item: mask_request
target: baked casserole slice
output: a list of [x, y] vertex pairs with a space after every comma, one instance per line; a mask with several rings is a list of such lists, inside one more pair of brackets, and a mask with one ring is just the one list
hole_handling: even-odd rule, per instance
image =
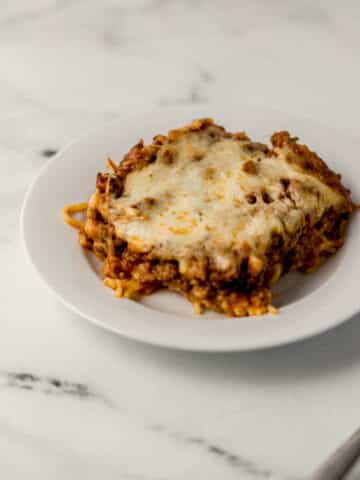
[[80, 245], [91, 250], [104, 261], [104, 284], [115, 291], [116, 296], [136, 299], [165, 287], [183, 295], [193, 303], [196, 313], [208, 308], [232, 316], [258, 315], [276, 311], [271, 298], [270, 287], [289, 271], [312, 272], [343, 245], [346, 225], [354, 208], [349, 192], [342, 184], [339, 176], [328, 168], [318, 155], [299, 143], [285, 131], [274, 133], [271, 138], [271, 147], [251, 141], [244, 132], [230, 133], [210, 119], [199, 119], [182, 128], [170, 131], [167, 136], [157, 135], [148, 146], [141, 140], [128, 152], [119, 165], [109, 160], [110, 170], [98, 174], [95, 192], [88, 202], [85, 223], [80, 229]]

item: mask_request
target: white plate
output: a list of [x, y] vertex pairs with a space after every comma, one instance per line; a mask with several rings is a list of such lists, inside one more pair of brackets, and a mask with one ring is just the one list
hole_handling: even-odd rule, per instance
[[62, 222], [60, 212], [63, 205], [87, 200], [94, 189], [96, 173], [102, 170], [108, 155], [117, 160], [142, 136], [149, 141], [153, 135], [181, 125], [197, 117], [210, 116], [230, 130], [246, 130], [254, 139], [267, 140], [271, 132], [282, 129], [288, 129], [321, 154], [332, 168], [342, 173], [345, 185], [351, 188], [355, 199], [359, 199], [356, 181], [360, 178], [359, 145], [339, 134], [287, 114], [232, 104], [217, 105], [165, 107], [136, 118], [127, 115], [98, 132], [80, 139], [65, 149], [47, 163], [26, 195], [21, 220], [23, 241], [32, 263], [51, 290], [73, 311], [102, 327], [124, 336], [153, 344], [182, 349], [205, 351], [251, 350], [288, 343], [314, 335], [329, 329], [348, 319], [360, 310], [360, 297], [356, 282], [360, 277], [360, 259], [358, 248], [360, 222], [359, 215], [354, 215], [344, 248], [315, 274], [308, 275], [292, 274], [285, 277], [274, 290], [274, 303], [280, 307], [279, 315], [230, 319], [210, 312], [199, 317], [193, 316], [191, 304], [175, 293], [161, 292], [148, 297], [141, 303], [114, 297], [112, 290], [103, 287], [91, 254], [87, 253], [78, 245], [77, 232]]

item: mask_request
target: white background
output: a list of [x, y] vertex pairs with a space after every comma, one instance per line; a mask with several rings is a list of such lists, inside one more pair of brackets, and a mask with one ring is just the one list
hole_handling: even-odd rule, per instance
[[[27, 263], [19, 246], [18, 215], [26, 188], [47, 159], [45, 150], [57, 150], [71, 139], [130, 110], [136, 112], [154, 106], [206, 102], [224, 95], [247, 103], [297, 113], [357, 136], [360, 106], [360, 3], [356, 0], [335, 1], [247, 0], [200, 1], [190, 0], [96, 1], [78, 0], [0, 0], [0, 10], [0, 333], [0, 477], [5, 479], [200, 480], [266, 479], [300, 480], [360, 424], [360, 317], [332, 332], [303, 343], [266, 352], [220, 355], [179, 353], [147, 347], [109, 335], [65, 310], [43, 287]], [[349, 478], [359, 478], [355, 471]]]

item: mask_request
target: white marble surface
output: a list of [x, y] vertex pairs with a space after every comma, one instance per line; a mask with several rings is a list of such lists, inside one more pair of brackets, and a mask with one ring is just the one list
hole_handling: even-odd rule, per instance
[[[296, 345], [265, 352], [224, 355], [178, 353], [140, 345], [107, 334], [65, 310], [41, 284], [25, 261], [19, 245], [18, 216], [26, 187], [49, 155], [78, 135], [130, 109], [140, 111], [146, 106], [205, 101], [224, 94], [239, 97], [247, 103], [299, 113], [358, 135], [360, 67], [360, 5], [358, 0], [293, 1], [289, 0], [136, 0], [107, 1], [65, 0], [2, 0], [0, 7], [0, 186], [0, 268], [0, 478], [4, 479], [200, 480], [266, 479], [279, 480], [301, 480], [360, 424], [360, 317], [326, 335]], [[348, 478], [360, 478], [355, 470]]]

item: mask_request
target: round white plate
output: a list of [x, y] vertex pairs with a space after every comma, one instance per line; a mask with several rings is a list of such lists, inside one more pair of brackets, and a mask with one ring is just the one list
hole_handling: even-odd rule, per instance
[[94, 190], [96, 173], [103, 170], [106, 158], [110, 156], [117, 161], [142, 136], [147, 142], [156, 134], [184, 124], [195, 118], [210, 116], [231, 131], [244, 130], [255, 139], [268, 141], [270, 134], [276, 130], [287, 129], [320, 154], [332, 168], [342, 173], [344, 182], [352, 190], [355, 200], [359, 198], [357, 180], [360, 176], [359, 145], [335, 132], [329, 131], [306, 120], [278, 112], [247, 107], [233, 103], [228, 104], [164, 107], [136, 118], [127, 115], [98, 132], [81, 138], [66, 148], [47, 163], [26, 195], [21, 218], [23, 241], [32, 264], [49, 287], [71, 310], [102, 327], [124, 336], [157, 345], [188, 350], [213, 351], [250, 350], [288, 343], [320, 333], [348, 319], [360, 310], [360, 297], [357, 282], [360, 277], [360, 257], [358, 251], [360, 222], [359, 215], [354, 215], [342, 250], [317, 272], [310, 275], [292, 274], [284, 277], [274, 290], [274, 304], [280, 307], [278, 315], [242, 318], [231, 318], [208, 312], [198, 317], [193, 315], [191, 305], [179, 295], [163, 291], [146, 298], [140, 303], [124, 299], [115, 299], [112, 290], [103, 287], [92, 255], [79, 247], [76, 231], [62, 222], [60, 211], [64, 204], [86, 201]]

